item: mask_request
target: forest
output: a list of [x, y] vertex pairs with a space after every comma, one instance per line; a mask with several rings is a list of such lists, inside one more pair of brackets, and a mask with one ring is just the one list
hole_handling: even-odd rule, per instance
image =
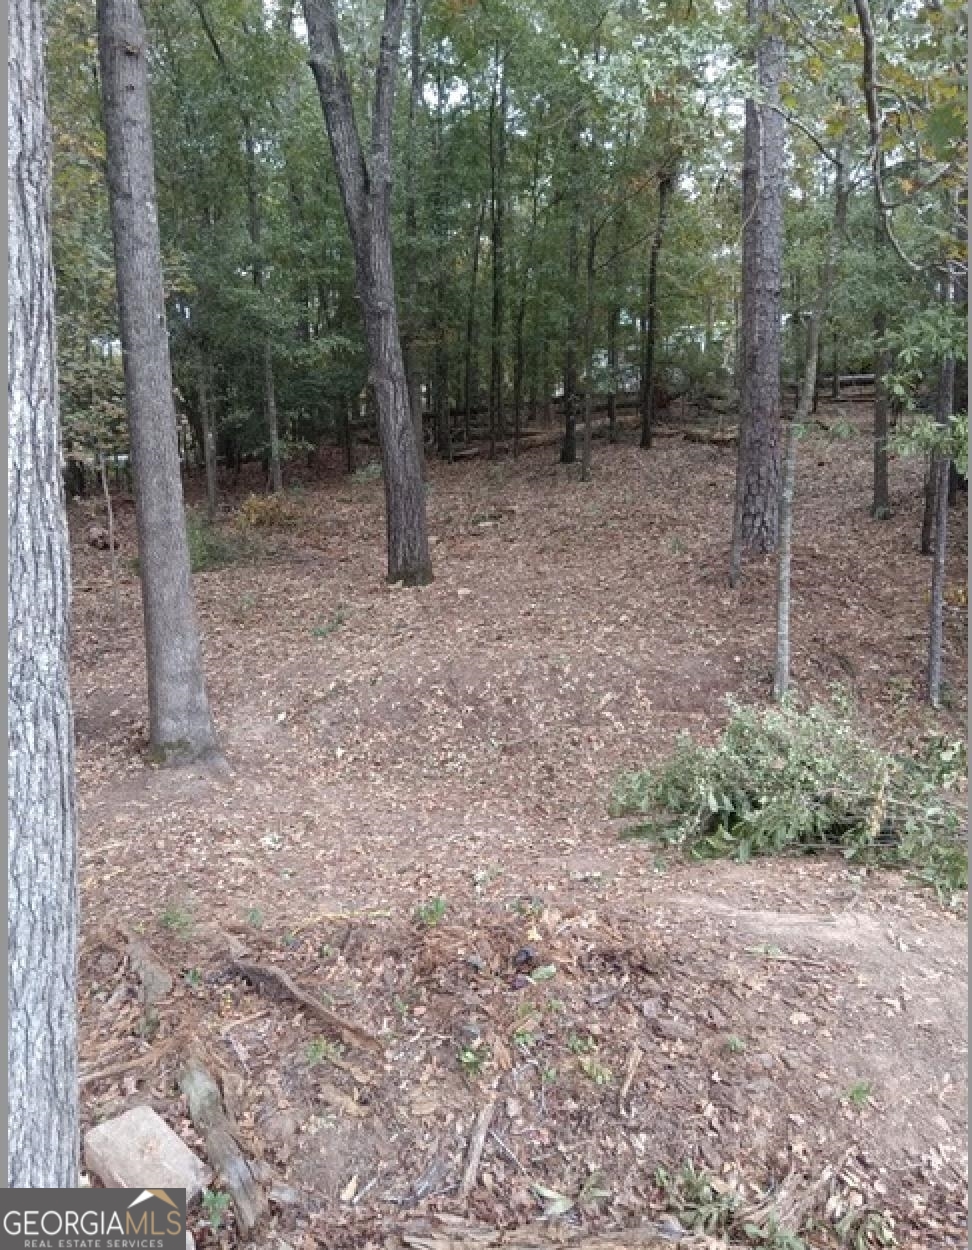
[[953, 0], [84, 0], [11, 0], [8, 27], [8, 987], [9, 1187], [186, 1196], [179, 1247], [579, 1250], [936, 1250], [967, 1245], [967, 569], [968, 369], [967, 10]]

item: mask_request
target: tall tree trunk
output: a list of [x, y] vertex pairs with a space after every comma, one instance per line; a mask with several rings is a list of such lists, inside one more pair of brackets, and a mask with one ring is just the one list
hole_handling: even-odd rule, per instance
[[418, 586], [432, 580], [424, 487], [401, 350], [393, 271], [390, 216], [392, 177], [391, 147], [393, 107], [405, 0], [385, 0], [376, 78], [370, 142], [366, 156], [356, 125], [350, 83], [341, 46], [334, 0], [304, 0], [304, 13], [309, 35], [310, 61], [319, 93], [355, 259], [357, 291], [361, 301], [369, 364], [369, 378], [376, 405], [386, 499], [388, 580]]
[[433, 213], [439, 246], [436, 259], [435, 296], [435, 334], [433, 386], [436, 446], [439, 456], [451, 462], [453, 457], [451, 411], [449, 388], [450, 360], [446, 321], [447, 272], [448, 258], [447, 237], [448, 233], [445, 215], [447, 168], [444, 153], [444, 116], [447, 99], [447, 93], [440, 44], [437, 71], [437, 96], [433, 154], [435, 173]]
[[135, 481], [136, 515], [146, 645], [150, 746], [159, 762], [176, 762], [206, 755], [215, 749], [215, 736], [204, 684], [201, 649], [192, 592], [164, 302], [149, 101], [146, 28], [138, 0], [98, 0], [98, 41], [107, 150], [107, 171], [131, 450]]
[[584, 433], [582, 442], [581, 481], [586, 482], [590, 480], [591, 462], [594, 382], [593, 375], [593, 321], [594, 285], [597, 233], [593, 216], [589, 219], [588, 232], [586, 266], [584, 338], [585, 384], [584, 393]]
[[211, 524], [217, 517], [217, 486], [215, 432], [210, 399], [209, 376], [209, 363], [204, 353], [200, 351], [198, 392], [200, 415], [202, 430], [203, 452], [206, 485], [207, 505], [207, 516]]
[[792, 531], [797, 449], [797, 425], [795, 420], [787, 423], [784, 439], [784, 460], [779, 523], [780, 534], [777, 579], [777, 621], [776, 660], [774, 680], [774, 695], [777, 700], [782, 700], [788, 691], [790, 682], [790, 642]]
[[874, 332], [878, 345], [875, 352], [875, 388], [873, 442], [873, 493], [870, 514], [877, 520], [887, 520], [891, 514], [889, 491], [888, 452], [889, 422], [889, 395], [886, 379], [891, 367], [891, 355], [889, 349], [881, 344], [886, 331], [886, 315], [882, 309], [874, 317]]
[[660, 175], [658, 185], [658, 216], [651, 246], [648, 276], [640, 402], [641, 424], [640, 446], [644, 449], [651, 448], [655, 408], [654, 363], [658, 324], [658, 308], [657, 291], [659, 259], [662, 247], [669, 201], [674, 185], [675, 171], [666, 171]]
[[8, 1022], [7, 1026], [8, 1186], [15, 1189], [76, 1188], [79, 1184], [79, 1102], [77, 1068], [78, 879], [72, 714], [69, 693], [69, 549], [62, 480], [58, 424], [53, 263], [51, 252], [51, 141], [47, 111], [42, 4], [37, 0], [12, 0], [8, 10], [8, 720]]
[[[944, 630], [944, 602], [948, 517], [948, 485], [950, 458], [946, 455], [937, 455], [933, 463], [934, 538], [928, 661], [928, 698], [931, 706], [937, 709], [941, 706]], [[946, 430], [950, 422], [954, 400], [955, 358], [950, 356], [942, 363], [936, 417], [939, 425]]]
[[817, 346], [836, 277], [846, 229], [849, 194], [843, 149], [838, 149], [835, 161], [834, 211], [817, 295], [810, 314], [807, 352], [795, 416], [787, 426], [785, 437], [783, 481], [780, 500], [777, 600], [777, 646], [774, 691], [777, 699], [782, 699], [788, 690], [790, 681], [790, 635], [792, 535], [798, 433], [808, 420], [816, 388]]
[[495, 453], [495, 441], [506, 434], [504, 399], [505, 312], [505, 180], [507, 109], [508, 95], [505, 57], [497, 46], [495, 51], [496, 75], [490, 109], [490, 130], [492, 293], [489, 420], [491, 458]]
[[421, 0], [410, 0], [409, 10], [410, 76], [409, 105], [404, 177], [406, 253], [407, 257], [404, 328], [402, 338], [402, 349], [408, 383], [409, 401], [423, 473], [425, 468], [422, 387], [415, 343], [419, 333], [419, 264], [417, 218], [416, 149], [418, 118], [421, 106], [423, 81], [421, 47], [422, 21]]
[[533, 257], [538, 222], [539, 199], [540, 139], [539, 133], [535, 142], [531, 191], [531, 217], [522, 270], [519, 279], [519, 297], [515, 319], [514, 340], [513, 404], [514, 416], [514, 457], [519, 453], [519, 442], [522, 426], [523, 385], [526, 366], [524, 335], [528, 295], [532, 279]]
[[480, 202], [474, 235], [469, 296], [468, 302], [464, 360], [464, 436], [467, 446], [471, 439], [471, 420], [477, 397], [477, 339], [476, 298], [483, 230], [485, 221], [486, 200], [484, 196]]
[[761, 98], [746, 101], [743, 177], [743, 248], [741, 325], [741, 401], [736, 493], [730, 563], [730, 584], [738, 582], [744, 552], [770, 552], [778, 543], [780, 479], [781, 408], [780, 364], [783, 224], [784, 119], [778, 110], [784, 62], [783, 40], [772, 28], [777, 0], [749, 0], [748, 18], [758, 36], [757, 75]]
[[574, 464], [577, 458], [576, 429], [578, 390], [578, 377], [577, 358], [579, 331], [578, 325], [580, 254], [580, 234], [582, 207], [579, 179], [579, 164], [581, 123], [579, 114], [575, 114], [571, 124], [568, 167], [570, 211], [568, 238], [567, 277], [568, 304], [564, 366], [564, 432], [559, 460], [563, 464]]
[[840, 393], [839, 352], [839, 330], [835, 325], [833, 329], [832, 346], [832, 365], [831, 388], [831, 400], [836, 401], [840, 399]]

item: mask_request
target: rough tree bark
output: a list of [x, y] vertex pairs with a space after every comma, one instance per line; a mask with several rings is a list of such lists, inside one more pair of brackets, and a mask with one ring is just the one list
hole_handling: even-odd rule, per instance
[[[928, 699], [932, 707], [940, 709], [943, 671], [944, 621], [944, 602], [948, 517], [948, 486], [950, 458], [945, 455], [938, 455], [933, 462], [934, 534], [928, 661]], [[955, 369], [955, 357], [949, 357], [942, 363], [937, 408], [937, 422], [946, 429], [951, 419], [954, 397]]]
[[210, 523], [215, 521], [217, 513], [217, 482], [215, 432], [210, 399], [209, 374], [209, 363], [204, 351], [200, 350], [199, 359], [198, 397], [201, 421], [207, 500], [207, 516]]
[[432, 581], [424, 486], [401, 349], [393, 267], [390, 218], [392, 178], [391, 150], [393, 110], [405, 0], [385, 0], [375, 84], [370, 142], [366, 153], [357, 128], [350, 85], [333, 0], [302, 0], [310, 47], [310, 63], [318, 89], [355, 259], [357, 292], [361, 301], [369, 365], [369, 381], [376, 405], [386, 504], [388, 579], [418, 586]]
[[107, 172], [134, 483], [147, 664], [150, 744], [154, 757], [161, 763], [175, 763], [207, 756], [215, 749], [215, 737], [204, 682], [201, 649], [192, 592], [163, 291], [149, 98], [146, 27], [137, 0], [98, 0], [97, 11], [101, 86], [107, 148]]
[[891, 514], [889, 491], [888, 456], [889, 412], [890, 404], [886, 379], [891, 367], [891, 358], [889, 350], [881, 345], [886, 329], [886, 316], [882, 310], [875, 314], [874, 330], [877, 343], [874, 368], [875, 388], [873, 436], [873, 492], [870, 513], [877, 520], [887, 520]]
[[523, 384], [526, 366], [525, 341], [525, 326], [528, 296], [531, 287], [534, 251], [539, 217], [539, 182], [541, 143], [539, 132], [535, 144], [531, 188], [531, 219], [522, 268], [519, 277], [519, 296], [514, 325], [513, 404], [513, 453], [515, 458], [519, 451], [519, 441], [522, 429]]
[[581, 457], [581, 482], [590, 481], [592, 442], [593, 403], [594, 380], [593, 375], [593, 335], [595, 264], [598, 232], [592, 214], [588, 224], [588, 234], [586, 254], [584, 331], [583, 342], [585, 378], [584, 389], [584, 430]]
[[582, 210], [579, 171], [581, 120], [579, 112], [572, 119], [568, 147], [569, 151], [568, 168], [570, 207], [570, 219], [568, 233], [567, 277], [568, 305], [564, 367], [564, 430], [560, 458], [561, 464], [574, 464], [577, 457], [576, 427], [577, 419], [578, 377], [577, 357], [580, 255], [580, 233]]
[[432, 210], [436, 233], [440, 243], [435, 263], [436, 269], [434, 301], [435, 345], [433, 355], [433, 400], [436, 446], [438, 456], [451, 462], [453, 458], [451, 408], [449, 389], [450, 357], [446, 322], [448, 234], [445, 212], [447, 168], [444, 153], [444, 117], [447, 98], [446, 82], [443, 70], [440, 44], [437, 71], [436, 112], [434, 132], [434, 157], [435, 177]]
[[8, 1185], [13, 1188], [73, 1188], [79, 1184], [79, 1104], [77, 1074], [77, 977], [78, 889], [72, 717], [69, 694], [69, 551], [59, 447], [51, 223], [51, 142], [47, 112], [41, 0], [13, 0], [8, 9], [8, 618]]
[[405, 188], [405, 226], [407, 265], [405, 303], [406, 312], [402, 337], [402, 351], [408, 385], [409, 401], [420, 461], [424, 472], [425, 464], [422, 390], [416, 344], [419, 333], [419, 267], [417, 215], [416, 155], [418, 119], [422, 100], [423, 73], [421, 47], [422, 25], [421, 0], [410, 0], [409, 13], [409, 104], [404, 176]]
[[736, 492], [730, 562], [730, 584], [737, 583], [744, 552], [771, 552], [777, 547], [779, 518], [781, 418], [780, 350], [781, 346], [784, 149], [784, 118], [779, 108], [784, 59], [783, 39], [773, 28], [777, 0], [749, 0], [748, 19], [758, 33], [757, 74], [761, 100], [748, 99], [746, 105], [743, 175], [743, 244], [741, 320], [740, 423]]
[[818, 291], [810, 315], [807, 340], [808, 346], [795, 416], [787, 425], [783, 457], [783, 479], [780, 499], [778, 572], [777, 581], [777, 645], [774, 684], [775, 697], [780, 701], [788, 691], [790, 680], [790, 629], [793, 508], [796, 474], [797, 436], [810, 417], [817, 380], [818, 342], [836, 276], [846, 230], [849, 195], [843, 149], [839, 149], [835, 159], [834, 210]]
[[490, 177], [492, 289], [489, 413], [490, 456], [494, 456], [496, 439], [504, 437], [506, 432], [504, 396], [505, 312], [505, 168], [506, 164], [508, 95], [505, 57], [497, 46], [495, 52], [496, 75], [490, 109]]
[[658, 185], [658, 215], [651, 245], [648, 275], [640, 402], [641, 422], [640, 447], [648, 450], [652, 444], [652, 434], [655, 412], [654, 362], [657, 339], [658, 307], [657, 292], [658, 270], [670, 197], [675, 183], [674, 171], [665, 171], [660, 175]]
[[482, 236], [485, 220], [486, 199], [484, 196], [480, 201], [475, 227], [468, 301], [464, 359], [464, 436], [467, 446], [471, 440], [471, 428], [472, 414], [476, 401], [478, 386], [476, 362], [477, 337], [476, 300], [478, 277], [482, 244]]

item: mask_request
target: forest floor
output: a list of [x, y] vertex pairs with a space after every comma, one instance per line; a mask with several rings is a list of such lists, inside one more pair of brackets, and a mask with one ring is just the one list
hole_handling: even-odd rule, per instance
[[[657, 1237], [680, 1244], [672, 1213], [717, 1216], [737, 1194], [741, 1223], [765, 1226], [769, 1186], [782, 1212], [801, 1202], [822, 1217], [806, 1246], [833, 1246], [841, 1217], [862, 1246], [878, 1245], [888, 1212], [903, 1248], [966, 1246], [966, 942], [961, 912], [903, 878], [830, 859], [691, 864], [620, 836], [608, 800], [618, 773], [663, 757], [683, 729], [710, 741], [727, 719], [726, 696], [765, 702], [773, 685], [774, 569], [751, 564], [738, 591], [726, 587], [735, 450], [666, 436], [649, 452], [595, 442], [592, 481], [582, 485], [543, 447], [514, 460], [429, 465], [435, 583], [417, 591], [385, 585], [382, 482], [328, 472], [289, 493], [277, 527], [251, 530], [246, 558], [194, 578], [210, 691], [227, 767], [161, 771], [145, 764], [145, 686], [132, 509], [120, 501], [120, 615], [113, 617], [108, 554], [84, 543], [84, 526], [104, 518], [98, 499], [73, 503], [74, 685], [82, 830], [84, 1122], [148, 1102], [200, 1150], [175, 1081], [191, 1045], [218, 1079], [245, 1151], [277, 1179], [258, 1247], [470, 1246], [528, 1244], [524, 1227], [557, 1240], [655, 1221]], [[881, 739], [902, 747], [932, 729], [965, 737], [966, 616], [956, 589], [947, 622], [948, 709], [934, 716], [922, 706], [930, 563], [919, 555], [921, 464], [893, 461], [891, 521], [870, 520], [869, 407], [843, 403], [819, 416], [851, 423], [852, 436], [801, 443], [795, 518], [793, 664], [797, 688], [816, 698], [840, 682]], [[260, 994], [233, 965], [244, 957], [277, 970], [378, 1042], [335, 1032], [298, 1001]], [[174, 980], [146, 1030], [132, 941], [145, 941]], [[949, 583], [965, 587], [966, 502], [953, 509]], [[194, 1219], [200, 1246], [246, 1244], [229, 1213], [218, 1232]], [[475, 1176], [463, 1187], [471, 1138], [491, 1114]], [[692, 1180], [687, 1163], [715, 1178], [714, 1190]], [[657, 1167], [680, 1178], [666, 1195]], [[521, 1229], [511, 1241], [485, 1229]]]

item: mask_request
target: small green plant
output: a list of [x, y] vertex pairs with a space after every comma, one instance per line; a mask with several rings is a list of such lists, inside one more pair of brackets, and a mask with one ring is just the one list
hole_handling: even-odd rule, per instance
[[589, 1036], [582, 1036], [572, 1031], [568, 1036], [567, 1041], [567, 1047], [574, 1055], [586, 1055], [595, 1052], [597, 1048], [597, 1044], [593, 1037]]
[[264, 916], [263, 912], [259, 907], [253, 906], [247, 910], [245, 919], [247, 924], [254, 929], [262, 929], [264, 922]]
[[727, 1051], [731, 1054], [736, 1055], [744, 1053], [747, 1048], [746, 1040], [738, 1035], [734, 1034], [730, 1034], [726, 1039], [725, 1046]]
[[609, 1085], [613, 1080], [613, 1074], [610, 1068], [602, 1064], [593, 1055], [584, 1055], [579, 1058], [579, 1067], [584, 1074], [598, 1086]]
[[314, 628], [312, 631], [313, 636], [318, 639], [326, 638], [338, 630], [347, 620], [347, 610], [340, 604], [335, 611], [324, 625]]
[[460, 1046], [457, 1055], [459, 1065], [466, 1076], [472, 1079], [480, 1075], [491, 1056], [489, 1047], [482, 1039], [478, 1039], [467, 1045]]
[[203, 516], [189, 508], [186, 513], [186, 533], [189, 547], [191, 572], [195, 573], [215, 570], [237, 562], [243, 554], [240, 543], [228, 537]]
[[201, 1200], [202, 1207], [209, 1227], [215, 1231], [221, 1227], [226, 1213], [230, 1205], [230, 1196], [222, 1192], [206, 1189], [203, 1193]]
[[513, 1042], [515, 1047], [523, 1051], [530, 1051], [536, 1043], [537, 1039], [536, 1033], [531, 1028], [521, 1027], [516, 1030], [513, 1035]]
[[331, 1062], [341, 1057], [342, 1051], [338, 1045], [322, 1038], [313, 1040], [306, 1048], [306, 1058], [309, 1065], [313, 1067], [325, 1062]]
[[202, 987], [203, 981], [202, 974], [198, 968], [192, 968], [187, 970], [183, 975], [184, 982], [192, 989], [198, 989]]
[[373, 482], [379, 480], [383, 477], [383, 470], [380, 461], [373, 461], [357, 469], [352, 476], [352, 480], [357, 483], [364, 483]]
[[692, 1231], [712, 1235], [727, 1232], [740, 1205], [739, 1197], [730, 1187], [704, 1171], [698, 1171], [692, 1161], [687, 1161], [673, 1175], [663, 1168], [656, 1169], [655, 1179], [665, 1196], [667, 1204], [684, 1226]]
[[870, 1082], [862, 1080], [856, 1082], [846, 1091], [844, 1098], [848, 1103], [856, 1108], [861, 1109], [867, 1105], [872, 1096], [872, 1086]]
[[441, 897], [435, 897], [420, 904], [415, 911], [415, 918], [421, 924], [427, 927], [434, 927], [442, 921], [448, 909], [448, 905], [445, 899]]
[[317, 953], [319, 959], [326, 962], [331, 960], [334, 956], [335, 952], [333, 947], [329, 944], [323, 943], [318, 946]]
[[853, 1250], [874, 1250], [895, 1247], [896, 1239], [893, 1220], [888, 1213], [872, 1210], [853, 1209], [836, 1222], [835, 1229], [841, 1244], [849, 1247]]
[[164, 909], [160, 918], [162, 926], [181, 937], [187, 936], [192, 931], [193, 921], [191, 911], [186, 907], [177, 903], [168, 903]]

